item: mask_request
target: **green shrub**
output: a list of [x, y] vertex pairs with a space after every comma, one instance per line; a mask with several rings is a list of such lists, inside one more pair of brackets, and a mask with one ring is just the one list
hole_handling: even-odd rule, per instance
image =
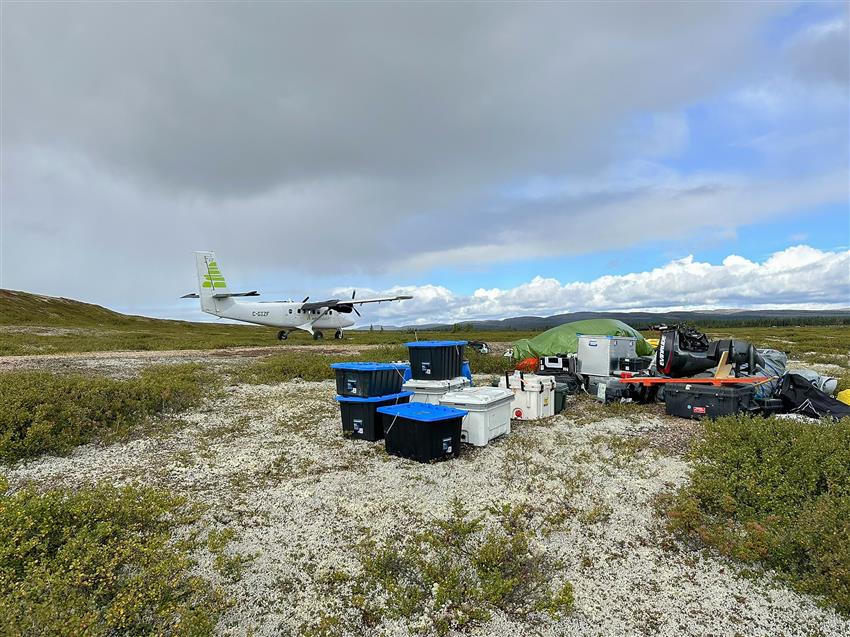
[[568, 581], [553, 591], [550, 584], [561, 564], [534, 545], [535, 538], [524, 508], [509, 505], [495, 506], [488, 511], [496, 523], [486, 525], [484, 516], [471, 517], [459, 499], [454, 499], [449, 517], [432, 521], [424, 531], [390, 539], [381, 543], [368, 539], [356, 548], [361, 572], [350, 580], [347, 575], [338, 573], [332, 578], [335, 583], [346, 583], [345, 605], [354, 609], [358, 625], [345, 626], [349, 613], [321, 616], [316, 625], [302, 627], [306, 634], [336, 634], [347, 631], [364, 632], [386, 620], [400, 620], [427, 633], [444, 635], [452, 631], [463, 631], [489, 619], [495, 610], [532, 622], [543, 613], [555, 618], [571, 613], [573, 606], [573, 587]]
[[671, 529], [684, 536], [697, 539], [719, 549], [722, 553], [747, 561], [757, 561], [782, 573], [801, 590], [823, 595], [843, 613], [850, 613], [850, 418], [839, 422], [803, 422], [742, 416], [725, 418], [706, 423], [705, 437], [694, 449], [696, 464], [691, 481], [674, 498], [668, 511]]
[[109, 486], [88, 487], [71, 493], [55, 489], [42, 494], [28, 488], [11, 495], [4, 484], [0, 484], [0, 635], [187, 635], [198, 636], [211, 634], [225, 603], [222, 594], [201, 578], [190, 575], [192, 542], [173, 542], [172, 533], [177, 526], [189, 522], [193, 515], [181, 499], [156, 490], [127, 487], [120, 489]]
[[330, 368], [331, 363], [346, 361], [356, 362], [360, 361], [385, 362], [407, 360], [408, 356], [407, 348], [400, 345], [388, 345], [367, 350], [354, 356], [318, 354], [305, 350], [292, 350], [264, 358], [236, 372], [237, 381], [255, 384], [269, 384], [283, 382], [298, 378], [307, 381], [317, 381], [335, 378], [334, 370]]
[[0, 374], [0, 461], [8, 462], [49, 452], [64, 453], [76, 446], [106, 435], [123, 435], [146, 418], [167, 411], [179, 411], [198, 403], [211, 386], [211, 378], [197, 365], [149, 367], [136, 378], [124, 380], [78, 375], [61, 375], [44, 372], [11, 372]]

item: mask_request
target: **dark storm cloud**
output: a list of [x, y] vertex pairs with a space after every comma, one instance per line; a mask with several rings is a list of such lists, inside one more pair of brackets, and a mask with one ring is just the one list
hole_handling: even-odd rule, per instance
[[166, 3], [58, 4], [8, 5], [4, 27], [5, 125], [7, 143], [49, 143], [79, 150], [111, 170], [161, 186], [213, 196], [243, 196], [288, 184], [346, 178], [420, 181], [439, 176], [455, 188], [474, 180], [497, 181], [513, 174], [573, 168], [589, 169], [607, 159], [605, 125], [635, 110], [649, 110], [687, 99], [715, 83], [749, 46], [752, 24], [768, 10], [760, 6], [590, 5], [377, 4], [341, 3], [311, 5]]

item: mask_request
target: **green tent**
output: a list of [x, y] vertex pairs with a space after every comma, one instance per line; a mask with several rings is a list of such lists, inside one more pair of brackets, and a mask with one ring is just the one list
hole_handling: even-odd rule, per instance
[[638, 338], [636, 345], [636, 353], [641, 356], [652, 355], [653, 349], [641, 334], [622, 321], [611, 319], [590, 319], [567, 323], [548, 330], [530, 339], [522, 339], [512, 345], [513, 359], [520, 360], [531, 357], [551, 356], [562, 353], [577, 353], [578, 334], [617, 336], [633, 336]]

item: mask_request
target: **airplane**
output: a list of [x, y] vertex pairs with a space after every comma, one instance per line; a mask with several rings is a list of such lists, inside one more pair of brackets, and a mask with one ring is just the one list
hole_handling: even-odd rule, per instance
[[315, 340], [323, 338], [323, 330], [334, 330], [335, 339], [343, 338], [343, 329], [355, 324], [354, 318], [347, 316], [353, 312], [359, 317], [361, 313], [353, 306], [366, 304], [406, 300], [414, 297], [405, 295], [358, 299], [354, 290], [351, 299], [333, 299], [309, 302], [309, 296], [300, 302], [288, 301], [247, 302], [234, 300], [239, 297], [259, 297], [258, 291], [234, 293], [230, 292], [215, 253], [208, 251], [196, 251], [195, 256], [199, 293], [189, 293], [180, 298], [199, 298], [202, 311], [220, 317], [261, 325], [281, 328], [277, 335], [279, 340], [286, 340], [290, 331], [298, 329], [309, 332]]

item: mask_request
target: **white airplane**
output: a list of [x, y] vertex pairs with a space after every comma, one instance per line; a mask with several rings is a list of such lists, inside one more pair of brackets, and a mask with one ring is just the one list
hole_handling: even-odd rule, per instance
[[341, 340], [344, 328], [355, 325], [354, 319], [347, 315], [353, 312], [361, 316], [355, 305], [412, 299], [412, 296], [395, 296], [360, 299], [355, 299], [355, 291], [350, 299], [332, 299], [310, 303], [307, 296], [302, 302], [286, 301], [260, 302], [238, 302], [234, 298], [260, 296], [257, 291], [230, 293], [214, 252], [195, 252], [199, 292], [185, 295], [180, 298], [199, 298], [202, 311], [217, 316], [267, 326], [282, 328], [278, 333], [278, 339], [285, 340], [289, 332], [296, 329], [304, 330], [312, 334], [315, 341], [323, 337], [322, 329], [334, 330], [335, 338]]

